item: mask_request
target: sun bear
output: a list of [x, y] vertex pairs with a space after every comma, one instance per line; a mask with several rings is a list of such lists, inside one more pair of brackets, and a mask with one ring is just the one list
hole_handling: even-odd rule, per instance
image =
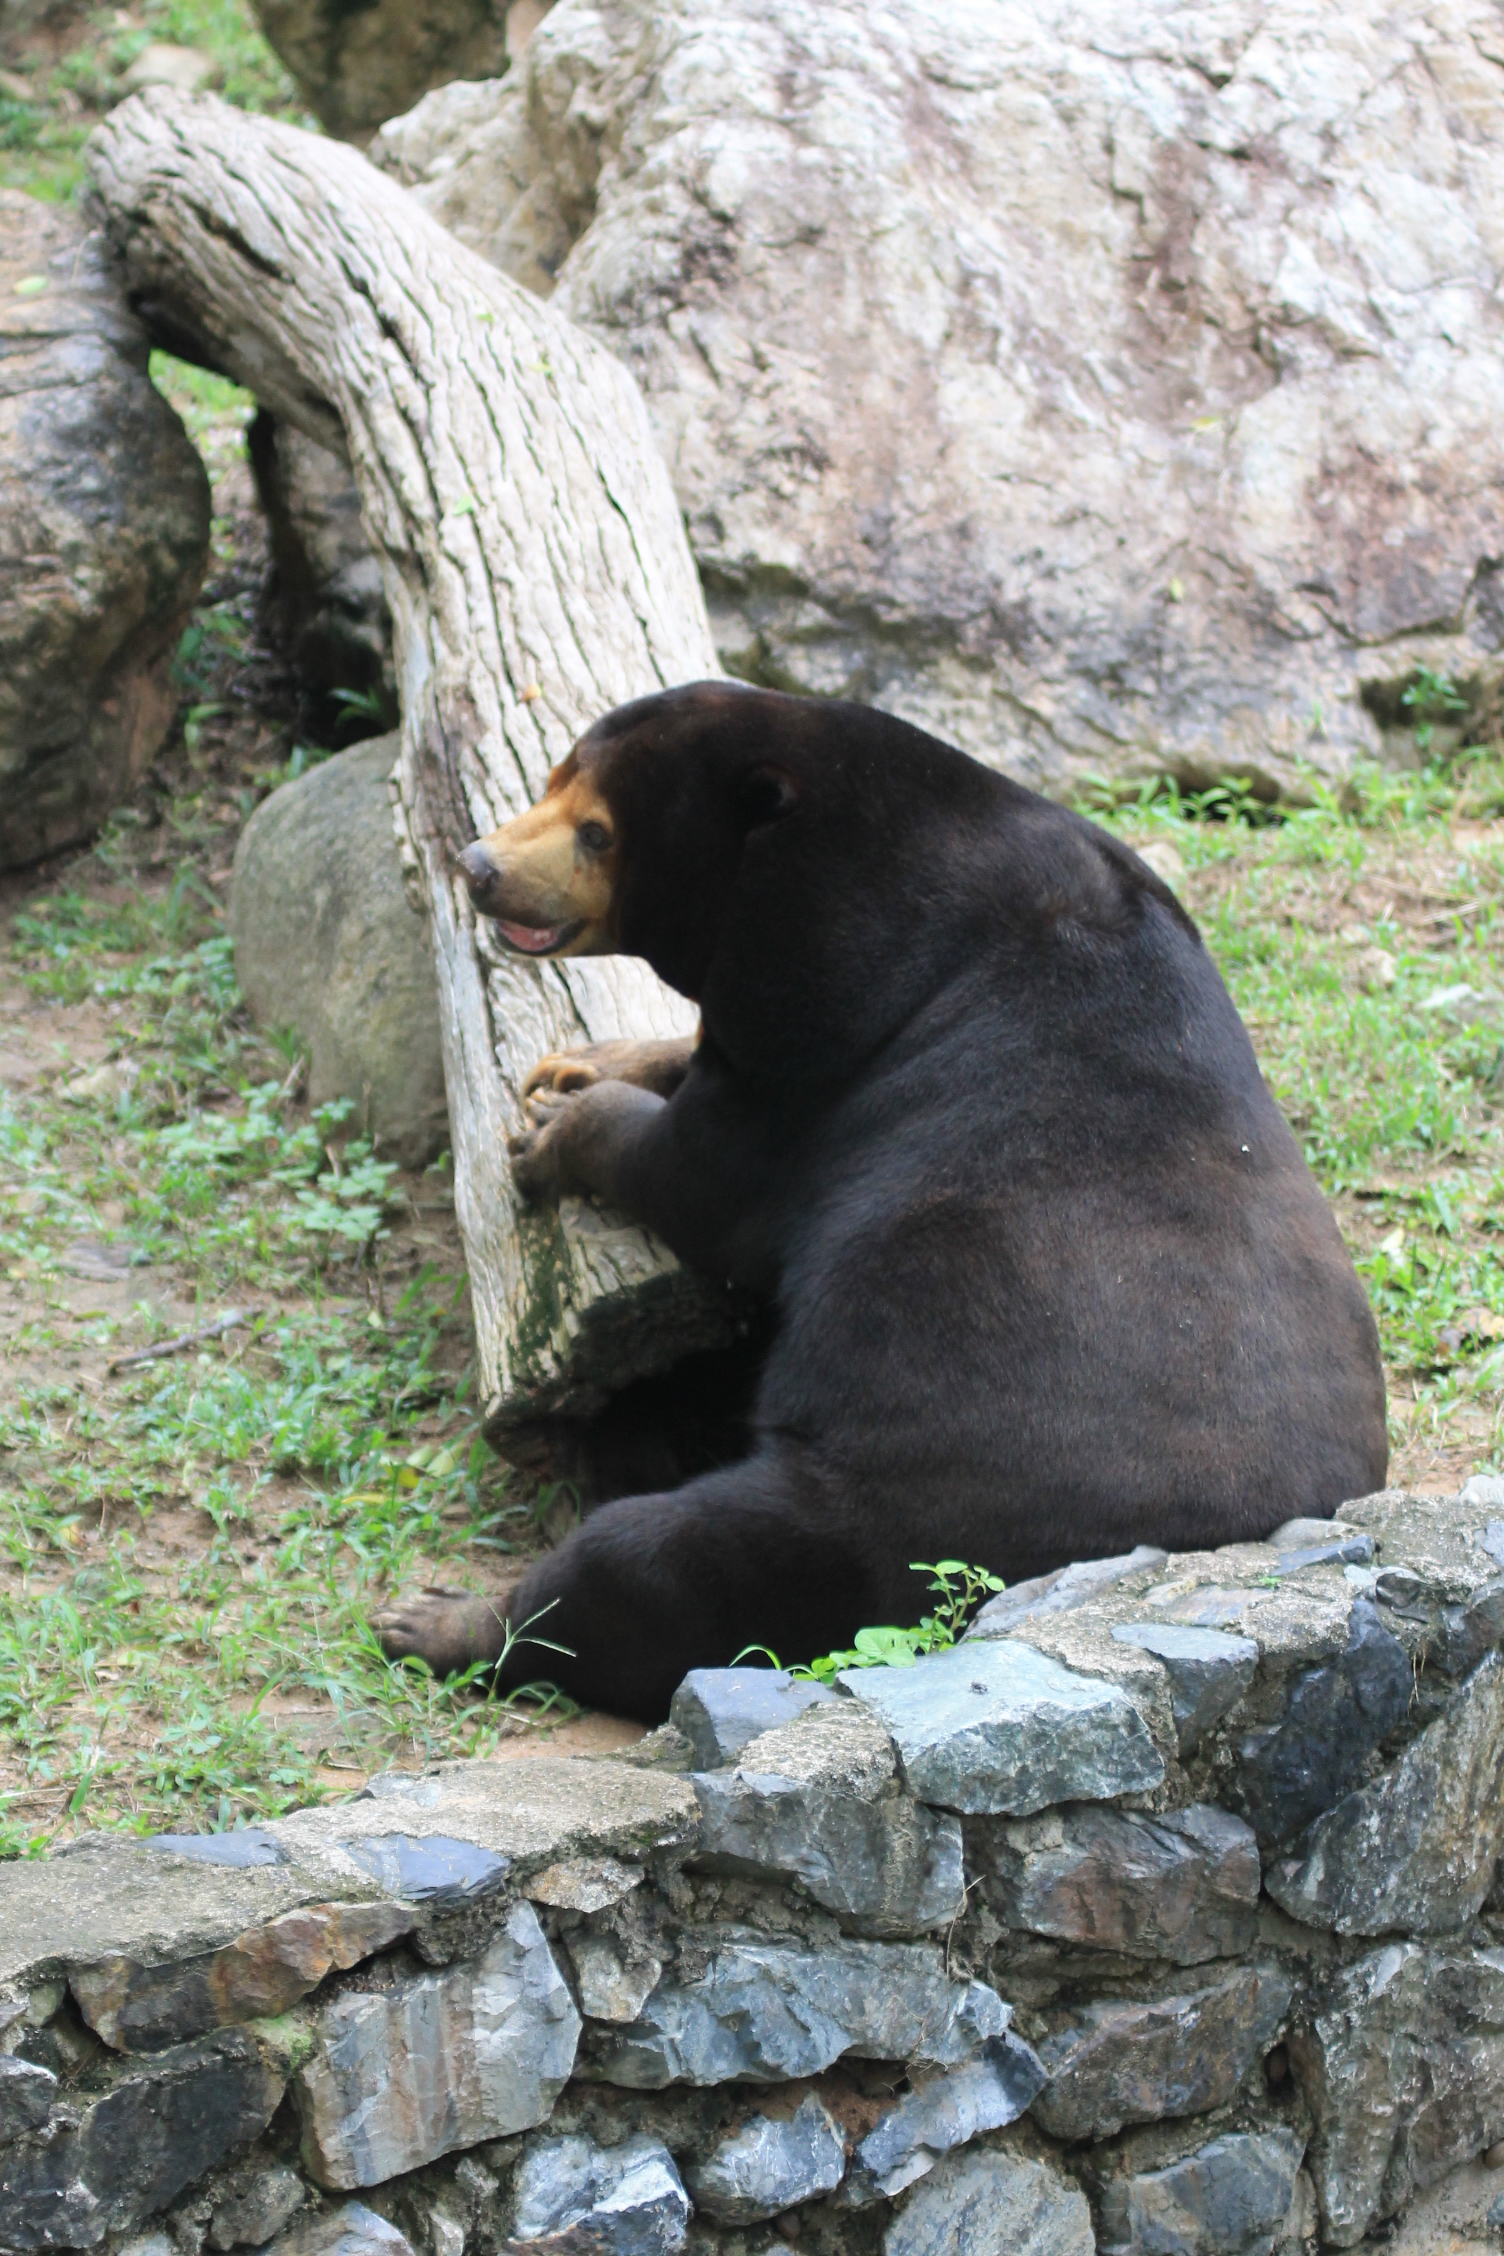
[[[606, 715], [552, 774], [543, 800], [460, 857], [477, 908], [520, 955], [635, 954], [700, 1009], [696, 1043], [607, 1046], [543, 1060], [531, 1077], [528, 1127], [512, 1141], [515, 1179], [530, 1201], [591, 1193], [658, 1232], [684, 1261], [760, 1294], [775, 1312], [745, 1457], [670, 1490], [607, 1502], [525, 1575], [504, 1610], [573, 1656], [515, 1647], [500, 1673], [507, 1684], [547, 1674], [586, 1704], [656, 1722], [685, 1673], [762, 1644], [790, 1663], [848, 1643], [859, 1625], [913, 1618], [916, 1561], [956, 1556], [1015, 1580], [1147, 1542], [1179, 1551], [1256, 1537], [1382, 1486], [1388, 1452], [1375, 1323], [1335, 1224], [1263, 1080], [1247, 1033], [1189, 915], [1146, 864], [1100, 828], [883, 712], [712, 681], [649, 696]], [[501, 1652], [502, 1624], [488, 1602], [434, 1593], [380, 1617], [384, 1646], [448, 1670]]]

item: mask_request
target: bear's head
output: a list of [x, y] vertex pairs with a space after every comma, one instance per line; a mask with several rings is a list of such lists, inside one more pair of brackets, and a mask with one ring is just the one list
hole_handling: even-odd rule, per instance
[[593, 726], [552, 774], [540, 802], [460, 855], [473, 900], [513, 951], [536, 958], [619, 952], [643, 956], [669, 985], [699, 1004], [707, 1033], [750, 1070], [769, 1069], [801, 1052], [806, 1070], [834, 1070], [883, 1039], [963, 961], [1002, 938], [1027, 946], [1064, 916], [1111, 924], [1122, 916], [1124, 867], [1162, 892], [1136, 859], [1083, 823], [891, 715], [873, 709], [716, 681], [687, 685], [619, 707]]

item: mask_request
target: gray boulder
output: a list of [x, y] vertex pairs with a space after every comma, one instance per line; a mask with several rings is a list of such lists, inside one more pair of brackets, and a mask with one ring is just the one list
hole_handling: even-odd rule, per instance
[[939, 2158], [987, 2132], [1007, 2127], [1021, 2116], [1046, 2083], [1046, 2070], [1033, 2050], [1010, 2031], [988, 2041], [980, 2058], [939, 2075], [919, 2079], [857, 2146], [843, 2193], [844, 2203], [859, 2207], [898, 2194], [934, 2168]]
[[986, 1901], [1008, 1927], [1086, 1946], [1184, 1965], [1244, 1953], [1255, 1938], [1261, 1864], [1251, 1828], [1216, 1806], [1203, 1805], [1157, 1818], [1082, 1805], [973, 1829], [972, 1849]]
[[1504, 2138], [1504, 1954], [1492, 1949], [1446, 1951], [1406, 1942], [1390, 1942], [1334, 1973], [1294, 2018], [1289, 2041], [1291, 2065], [1315, 2124], [1307, 2161], [1320, 2207], [1322, 2245], [1350, 2248], [1448, 2171]]
[[672, 2256], [684, 2243], [691, 2205], [670, 2152], [656, 2139], [641, 2134], [605, 2150], [580, 2135], [546, 2139], [525, 2158], [515, 2180], [512, 2249], [529, 2249], [536, 2256]]
[[796, 1679], [787, 1671], [756, 1667], [692, 1670], [673, 1695], [669, 1720], [691, 1742], [695, 1769], [703, 1771], [734, 1761], [748, 1742], [791, 1721], [809, 1707], [829, 1702], [835, 1697], [829, 1688], [816, 1682]]
[[689, 2184], [697, 2209], [721, 2223], [744, 2224], [775, 2216], [839, 2185], [846, 2165], [843, 2134], [819, 2100], [812, 2095], [803, 2101], [791, 2119], [781, 2122], [760, 2114], [721, 2140], [690, 2173]]
[[1145, 1650], [1163, 1663], [1168, 1678], [1179, 1753], [1183, 1756], [1193, 1751], [1207, 1732], [1235, 1705], [1252, 1683], [1258, 1664], [1259, 1650], [1254, 1640], [1218, 1630], [1170, 1623], [1131, 1622], [1113, 1627], [1113, 1640]]
[[906, 2199], [884, 2231], [882, 2256], [1009, 2256], [1095, 2256], [1095, 2243], [1086, 2196], [1051, 2159], [1007, 2147], [971, 2151], [947, 2157]]
[[888, 1936], [918, 1935], [959, 1917], [965, 1905], [961, 1826], [956, 1816], [923, 1809], [899, 1789], [893, 1744], [877, 1718], [856, 1702], [831, 1701], [746, 1745], [734, 1770], [700, 1774], [694, 1781], [702, 1816], [700, 1862], [714, 1870], [798, 1879], [814, 1899], [859, 1932]]
[[1407, 18], [1380, 0], [1198, 0], [1165, 12], [1114, 0], [953, 0], [897, 11], [856, 0], [570, 0], [543, 24], [517, 73], [487, 88], [443, 88], [383, 133], [377, 150], [460, 236], [612, 344], [637, 374], [672, 471], [728, 668], [783, 687], [876, 700], [1035, 783], [1155, 767], [1195, 782], [1231, 770], [1269, 789], [1364, 754], [1417, 757], [1402, 692], [1420, 663], [1466, 679], [1496, 670], [1504, 633], [1504, 366], [1495, 323], [1497, 201], [1504, 190], [1504, 93], [1482, 7]]
[[157, 2213], [180, 2192], [264, 2130], [283, 2095], [283, 2080], [252, 2035], [236, 2029], [167, 2052], [116, 2077], [105, 2092], [75, 2107], [48, 2131], [0, 2147], [0, 2245], [9, 2251], [88, 2247]]
[[384, 1986], [337, 1995], [321, 2008], [313, 2024], [315, 2045], [296, 2076], [305, 2165], [320, 2186], [343, 2189], [372, 2186], [454, 2150], [533, 2127], [545, 2120], [573, 2068], [581, 2022], [531, 1905], [518, 1904], [485, 1955], [432, 1974], [394, 1977]]
[[1222, 2136], [1169, 2167], [1109, 2182], [1102, 2195], [1100, 2256], [1272, 2256], [1291, 2210], [1304, 2143], [1292, 2130], [1282, 2129]]
[[1068, 1800], [1107, 1799], [1157, 1786], [1165, 1767], [1139, 1709], [1117, 1685], [1068, 1669], [1052, 1657], [1016, 1640], [966, 1642], [911, 1665], [843, 1671], [841, 1685], [879, 1718], [896, 1744], [905, 1782], [918, 1800], [972, 1814], [1025, 1814]]
[[235, 856], [229, 909], [237, 978], [253, 1015], [264, 1026], [295, 1029], [310, 1053], [308, 1100], [315, 1105], [345, 1096], [354, 1102], [353, 1124], [379, 1137], [381, 1153], [411, 1167], [424, 1166], [448, 1140], [436, 980], [426, 923], [409, 901], [404, 885], [387, 782], [399, 744], [393, 735], [361, 744], [278, 789], [253, 813]]
[[506, 70], [510, 57], [519, 53], [550, 0], [398, 0], [367, 0], [353, 7], [348, 0], [253, 0], [261, 28], [322, 124], [332, 133], [359, 141], [434, 87], [457, 81], [489, 78]]
[[1148, 2000], [1112, 2000], [1080, 2006], [1070, 2021], [1037, 2047], [1050, 2080], [1034, 2105], [1033, 2116], [1051, 2136], [1065, 2140], [1109, 2138], [1129, 2124], [1203, 2112], [1228, 2101], [1254, 2062], [1270, 2047], [1291, 2002], [1292, 1982], [1277, 1968], [1253, 1964], [1234, 1967], [1202, 1989]]
[[1375, 1935], [1395, 1930], [1428, 1935], [1458, 1929], [1474, 1916], [1490, 1892], [1504, 1841], [1504, 1662], [1497, 1653], [1484, 1662], [1442, 1715], [1425, 1728], [1384, 1775], [1349, 1795], [1314, 1823], [1299, 1855], [1274, 1866], [1267, 1878], [1269, 1893], [1293, 1918], [1348, 1934]]
[[65, 208], [0, 189], [0, 869], [20, 866], [87, 836], [135, 786], [172, 725], [178, 701], [169, 669], [209, 557], [210, 493], [202, 462], [177, 417], [148, 377], [148, 343], [104, 260], [101, 241]]
[[851, 1941], [805, 1946], [722, 1929], [700, 1970], [687, 1978], [663, 1979], [647, 1999], [638, 2021], [612, 2034], [597, 2051], [594, 2070], [603, 2080], [632, 2088], [656, 2090], [673, 2083], [776, 2082], [820, 2074], [844, 2054], [949, 2067], [976, 2056], [988, 2039], [1004, 2033], [1012, 2011], [985, 1983], [949, 1978], [941, 1951], [931, 1945]]

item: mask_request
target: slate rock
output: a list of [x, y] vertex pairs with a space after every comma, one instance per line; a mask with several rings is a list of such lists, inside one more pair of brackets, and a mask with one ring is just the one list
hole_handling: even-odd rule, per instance
[[27, 2137], [0, 2148], [0, 2213], [9, 2250], [28, 2252], [46, 2248], [92, 2246], [108, 2232], [124, 2232], [164, 2208], [177, 2194], [264, 2131], [283, 2095], [283, 2083], [249, 2033], [234, 2029], [164, 2053], [120, 2075], [103, 2095], [75, 2109], [75, 2125], [54, 2130], [45, 2142]]
[[244, 2245], [261, 2248], [306, 2205], [308, 2189], [294, 2171], [282, 2163], [257, 2168], [229, 2196], [216, 2203], [208, 2234], [210, 2246], [222, 2255]]
[[1077, 1804], [1030, 1818], [979, 1825], [968, 1834], [975, 1868], [985, 1873], [984, 1894], [989, 1906], [1010, 1927], [1092, 1947], [1184, 1965], [1247, 1952], [1256, 1932], [1261, 1873], [1256, 1839], [1243, 1820], [1208, 1804], [1155, 1817]]
[[[138, 1837], [93, 1835], [45, 1858], [0, 1861], [0, 2001], [8, 1991], [32, 1995], [54, 1983], [60, 2004], [68, 1972], [122, 1957], [146, 1965], [207, 1954], [303, 1905], [372, 1896], [371, 1883], [351, 1866], [314, 1871], [293, 1859], [242, 1869], [162, 1853]], [[0, 2002], [0, 2023], [8, 2009]]]
[[320, 1984], [330, 1972], [346, 1969], [397, 1941], [414, 1927], [413, 1913], [400, 1903], [330, 1904], [305, 1906], [242, 1934], [215, 1952], [155, 1964], [117, 1955], [73, 1972], [70, 1985], [85, 2021], [111, 2047], [130, 2052], [157, 2052], [212, 2028], [281, 2013]]
[[1289, 2007], [1293, 1985], [1275, 1966], [1254, 1965], [1233, 1968], [1200, 1990], [1148, 1999], [1090, 2003], [1036, 2047], [1050, 2079], [1033, 2106], [1033, 2117], [1050, 2136], [1065, 2140], [1109, 2138], [1127, 2125], [1204, 2112], [1229, 2099], [1255, 2061], [1268, 2049]]
[[910, 1667], [842, 1671], [841, 1684], [879, 1717], [895, 1741], [905, 1782], [918, 1800], [961, 1812], [1023, 1814], [1066, 1800], [1099, 1800], [1151, 1788], [1163, 1780], [1164, 1767], [1142, 1715], [1119, 1686], [1073, 1671], [1023, 1642], [972, 1642], [927, 1657]]
[[811, 2095], [803, 2101], [790, 2121], [759, 2115], [721, 2140], [689, 2174], [688, 2184], [697, 2210], [723, 2224], [745, 2224], [775, 2216], [839, 2185], [846, 2167], [843, 2134], [819, 2100]]
[[1116, 1642], [1135, 1646], [1162, 1661], [1167, 1675], [1180, 1755], [1188, 1755], [1248, 1690], [1258, 1667], [1259, 1649], [1254, 1640], [1223, 1631], [1173, 1623], [1130, 1622], [1114, 1625], [1111, 1634]]
[[1404, 1647], [1384, 1624], [1373, 1601], [1361, 1597], [1352, 1605], [1346, 1651], [1333, 1660], [1293, 1675], [1280, 1718], [1245, 1734], [1238, 1743], [1232, 1790], [1266, 1852], [1287, 1842], [1346, 1792], [1375, 1746], [1406, 1718], [1414, 1693], [1413, 1667]]
[[87, 836], [133, 789], [168, 733], [178, 704], [170, 667], [210, 553], [210, 493], [202, 461], [177, 416], [149, 378], [147, 333], [129, 309], [100, 235], [66, 207], [0, 188], [0, 869], [20, 866]]
[[654, 1955], [630, 1956], [614, 1936], [606, 1933], [578, 1932], [564, 1939], [575, 1972], [578, 1996], [582, 2011], [590, 2018], [620, 2025], [635, 2021], [661, 1977], [664, 1963]]
[[506, 2247], [531, 2249], [535, 2256], [671, 2256], [684, 2244], [691, 2206], [673, 2158], [661, 2141], [640, 2134], [606, 2150], [581, 2135], [544, 2140], [523, 2159], [514, 2182], [513, 2234]]
[[1072, 1610], [1109, 1592], [1122, 1583], [1165, 1564], [1168, 1555], [1157, 1547], [1142, 1545], [1129, 1553], [1102, 1560], [1076, 1562], [1043, 1576], [1010, 1586], [979, 1608], [962, 1641], [994, 1639], [1007, 1636], [1018, 1623]]
[[645, 1879], [644, 1867], [611, 1858], [578, 1858], [552, 1864], [526, 1882], [525, 1891], [530, 1901], [587, 1914], [607, 1909], [625, 1900]]
[[637, 2022], [605, 2039], [592, 2057], [591, 2073], [610, 2083], [654, 2090], [675, 2082], [706, 2086], [733, 2080], [773, 2082], [820, 2074], [843, 2054], [948, 2067], [975, 2056], [988, 2038], [1004, 2033], [1012, 2012], [986, 1984], [948, 1978], [943, 1953], [932, 1945], [854, 1941], [804, 1946], [729, 1928], [710, 1946], [704, 1970], [691, 1978], [665, 1977], [648, 1999]]
[[46, 2122], [58, 2087], [58, 2078], [48, 2069], [19, 2058], [0, 2056], [0, 2145]]
[[895, 1754], [886, 1729], [871, 1712], [851, 1701], [825, 1704], [745, 1745], [734, 1770], [697, 1775], [694, 1782], [703, 1820], [698, 1863], [707, 1869], [751, 1876], [797, 1879], [816, 1901], [858, 1932], [881, 1936], [916, 1935], [956, 1919], [965, 1906], [961, 1825], [954, 1815], [938, 1815], [916, 1804], [899, 1787]]
[[505, 1880], [511, 1868], [510, 1860], [469, 1842], [432, 1834], [415, 1839], [399, 1833], [387, 1833], [344, 1843], [345, 1853], [390, 1895], [434, 1909], [457, 1907], [494, 1892]]
[[639, 1861], [652, 1852], [688, 1850], [698, 1836], [698, 1804], [688, 1780], [618, 1760], [540, 1755], [526, 1761], [454, 1760], [417, 1775], [383, 1773], [352, 1801], [296, 1811], [269, 1829], [302, 1867], [354, 1873], [346, 1844], [371, 1839], [385, 1832], [460, 1840], [510, 1858], [520, 1888], [532, 1875], [577, 1858]]
[[941, 2156], [985, 2133], [1005, 2128], [1022, 2116], [1046, 2082], [1046, 2070], [1032, 2049], [1011, 2031], [988, 2041], [978, 2059], [938, 2075], [919, 2078], [857, 2146], [842, 2196], [844, 2205], [861, 2206], [896, 2195], [931, 2171]]
[[150, 1845], [159, 1850], [192, 1861], [239, 1869], [248, 1869], [285, 1864], [289, 1861], [286, 1850], [273, 1836], [257, 1828], [242, 1828], [216, 1834], [155, 1834], [147, 1837]]
[[811, 1706], [833, 1702], [835, 1696], [826, 1685], [795, 1678], [787, 1671], [750, 1667], [691, 1670], [674, 1694], [668, 1720], [690, 1740], [696, 1770], [709, 1770], [735, 1760], [749, 1742], [792, 1721]]
[[1346, 1934], [1440, 1934], [1467, 1924], [1488, 1896], [1504, 1842], [1504, 1658], [1491, 1654], [1455, 1696], [1450, 1706], [1421, 1732], [1384, 1775], [1355, 1791], [1314, 1823], [1299, 1855], [1274, 1866], [1266, 1879], [1270, 1894], [1293, 1919]]
[[304, 2164], [320, 2186], [343, 2189], [373, 2185], [465, 2146], [530, 2128], [546, 2119], [574, 2064], [581, 2022], [531, 1905], [521, 1903], [482, 1957], [431, 1974], [399, 1979], [389, 1988], [347, 1992], [327, 2004], [314, 2020], [315, 2050], [298, 2070], [295, 2087], [302, 2120]]
[[403, 877], [387, 780], [397, 756], [398, 737], [386, 736], [358, 745], [281, 786], [257, 807], [241, 834], [232, 871], [229, 918], [237, 981], [258, 1024], [295, 1031], [309, 1052], [308, 1101], [313, 1105], [348, 1098], [355, 1130], [379, 1136], [383, 1153], [414, 1169], [426, 1165], [447, 1142], [448, 1128], [435, 975], [427, 924], [410, 902]]
[[1283, 2128], [1253, 2133], [1234, 2133], [1215, 2139], [1195, 2153], [1162, 2169], [1108, 2182], [1101, 2199], [1099, 2256], [1272, 2256], [1290, 2212], [1305, 2142], [1292, 2130]]
[[1021, 2150], [995, 2147], [947, 2155], [907, 2197], [883, 2232], [883, 2256], [1013, 2256], [1096, 2256], [1089, 2206], [1080, 2188], [1052, 2161]]
[[1374, 1535], [1380, 1559], [1374, 1593], [1387, 1619], [1412, 1649], [1423, 1649], [1427, 1673], [1466, 1678], [1486, 1654], [1504, 1642], [1504, 1524], [1489, 1518], [1490, 1504], [1470, 1480], [1457, 1498], [1417, 1497], [1402, 1491], [1387, 1491], [1343, 1508]]
[[1450, 2170], [1504, 2138], [1504, 1951], [1439, 1948], [1395, 1940], [1334, 1973], [1293, 2018], [1288, 2040], [1291, 2065], [1315, 2124], [1306, 2161], [1316, 2192], [1324, 2244], [1350, 2248]]
[[298, 2220], [265, 2249], [264, 2256], [416, 2256], [409, 2239], [395, 2226], [359, 2202], [347, 2202]]

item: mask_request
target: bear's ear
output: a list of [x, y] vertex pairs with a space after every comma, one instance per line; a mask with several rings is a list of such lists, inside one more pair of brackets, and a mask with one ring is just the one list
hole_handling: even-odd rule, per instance
[[737, 817], [745, 834], [777, 823], [794, 810], [799, 797], [796, 781], [785, 771], [770, 764], [758, 764], [738, 778], [736, 801]]

